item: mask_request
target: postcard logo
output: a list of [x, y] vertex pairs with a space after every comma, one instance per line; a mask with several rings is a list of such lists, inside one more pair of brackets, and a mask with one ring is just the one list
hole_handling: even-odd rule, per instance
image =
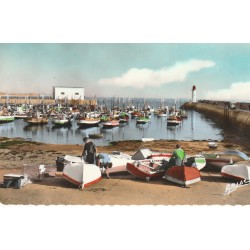
[[237, 190], [237, 188], [247, 185], [249, 185], [250, 184], [249, 180], [245, 179], [246, 180], [242, 180], [238, 183], [231, 183], [227, 184], [224, 195], [230, 194], [231, 193], [236, 190]]

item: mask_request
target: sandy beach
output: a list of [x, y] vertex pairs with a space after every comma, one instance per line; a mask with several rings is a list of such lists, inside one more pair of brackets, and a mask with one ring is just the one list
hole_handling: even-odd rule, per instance
[[[248, 185], [240, 188], [228, 195], [224, 195], [226, 186], [230, 182], [222, 177], [219, 172], [204, 169], [201, 173], [201, 181], [192, 185], [187, 188], [183, 188], [173, 183], [162, 180], [152, 180], [149, 182], [137, 179], [131, 175], [113, 176], [110, 180], [104, 176], [100, 182], [80, 190], [76, 187], [60, 177], [54, 176], [50, 176], [26, 185], [20, 189], [8, 188], [9, 189], [0, 188], [0, 203], [5, 204], [40, 205], [228, 205], [248, 205], [250, 202], [250, 189]], [[1, 157], [0, 170], [0, 183], [2, 183], [4, 174], [13, 173], [22, 173], [23, 164], [27, 164], [37, 166], [41, 164], [53, 166], [55, 163], [56, 157], [65, 154], [79, 156], [82, 150], [82, 145], [57, 145], [28, 142], [17, 138], [15, 139], [1, 138], [1, 146], [0, 153]], [[162, 140], [149, 142], [133, 141], [123, 141], [115, 142], [109, 146], [98, 147], [98, 152], [106, 152], [119, 151], [130, 154], [134, 153], [140, 148], [148, 148], [153, 151], [166, 152], [172, 152], [177, 142], [180, 143], [187, 154], [197, 154], [201, 152], [221, 152], [227, 149], [233, 149], [242, 151], [250, 156], [250, 146], [244, 143], [236, 136], [225, 136], [224, 141], [218, 142], [218, 149], [209, 149], [207, 141], [170, 141]]]

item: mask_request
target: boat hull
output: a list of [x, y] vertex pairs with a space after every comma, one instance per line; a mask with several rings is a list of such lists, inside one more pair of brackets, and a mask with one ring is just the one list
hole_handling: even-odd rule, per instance
[[224, 166], [221, 170], [221, 174], [222, 176], [227, 178], [236, 180], [237, 181], [245, 180], [249, 180], [250, 174], [250, 166], [248, 166], [244, 164], [236, 164], [234, 165], [228, 165]]
[[14, 121], [14, 116], [0, 116], [0, 123], [6, 123]]
[[132, 161], [131, 158], [131, 156], [123, 153], [118, 152], [120, 153], [115, 154], [117, 153], [109, 154], [109, 158], [110, 157], [112, 163], [112, 167], [110, 168], [108, 168], [103, 172], [106, 173], [108, 176], [111, 175], [128, 174], [127, 168], [126, 167], [127, 163]]
[[100, 124], [100, 119], [92, 119], [86, 120], [76, 119], [76, 122], [79, 127], [94, 127], [98, 126], [99, 122]]
[[141, 161], [136, 161], [132, 163], [127, 163], [127, 165], [126, 167], [129, 173], [130, 173], [138, 178], [148, 180], [152, 178], [161, 178], [164, 176], [165, 170], [155, 170], [160, 166], [161, 166], [162, 161], [160, 160], [153, 160], [155, 161], [149, 160], [139, 160]]
[[173, 182], [180, 185], [185, 185], [185, 186], [193, 184], [200, 181], [201, 180], [200, 175], [200, 173], [198, 169], [194, 167], [182, 166], [175, 166], [171, 167], [167, 170], [165, 175], [164, 178], [169, 181]]
[[25, 122], [31, 125], [36, 125], [40, 124], [38, 125], [43, 124], [47, 124], [49, 120], [48, 119], [48, 118], [43, 117], [40, 117], [36, 118], [30, 118], [24, 119]]
[[110, 129], [116, 127], [120, 126], [119, 125], [119, 121], [115, 122], [106, 122], [102, 124], [102, 128], [106, 129]]
[[102, 179], [100, 168], [93, 164], [89, 164], [81, 162], [76, 162], [78, 163], [72, 163], [65, 165], [63, 170], [62, 177], [66, 180], [78, 186], [82, 185], [83, 182], [85, 188], [86, 187], [89, 186], [98, 182]]

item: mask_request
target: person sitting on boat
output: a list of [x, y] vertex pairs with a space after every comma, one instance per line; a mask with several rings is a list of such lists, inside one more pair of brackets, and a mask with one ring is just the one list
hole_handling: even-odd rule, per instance
[[167, 169], [168, 168], [172, 166], [182, 166], [184, 162], [186, 155], [184, 150], [182, 149], [180, 144], [178, 144], [177, 143], [176, 148], [173, 153], [167, 165]]
[[112, 163], [111, 159], [109, 155], [105, 153], [99, 153], [96, 158], [96, 165], [100, 167], [100, 168], [104, 168], [103, 171], [105, 168], [105, 172], [108, 178], [111, 178], [109, 177], [108, 168], [112, 168]]
[[83, 149], [81, 157], [84, 157], [86, 153], [87, 154], [86, 157], [86, 162], [87, 162], [91, 164], [95, 164], [95, 160], [97, 151], [96, 145], [91, 141], [90, 141], [88, 137], [84, 137], [83, 140], [85, 144]]

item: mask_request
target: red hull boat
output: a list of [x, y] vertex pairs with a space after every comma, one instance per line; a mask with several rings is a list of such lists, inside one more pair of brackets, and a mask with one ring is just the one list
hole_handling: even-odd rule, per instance
[[197, 182], [201, 180], [200, 177], [200, 172], [197, 168], [193, 167], [185, 166], [174, 166], [172, 167], [171, 167], [167, 170], [165, 175], [164, 177], [165, 179], [178, 184], [186, 186]]
[[160, 170], [156, 170], [160, 167], [158, 166], [162, 166], [162, 160], [155, 160], [145, 159], [147, 160], [143, 160], [132, 162], [127, 163], [126, 167], [128, 172], [137, 177], [137, 178], [144, 179], [148, 181], [152, 178], [161, 178], [164, 176], [165, 172], [166, 171], [162, 169]]

